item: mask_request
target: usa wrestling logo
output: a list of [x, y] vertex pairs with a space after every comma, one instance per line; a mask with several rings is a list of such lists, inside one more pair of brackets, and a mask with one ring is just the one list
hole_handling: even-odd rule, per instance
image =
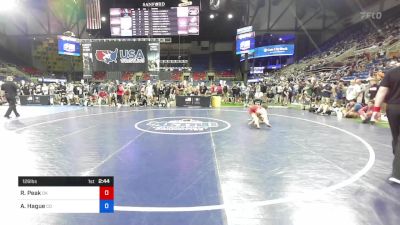
[[103, 62], [107, 64], [110, 64], [112, 62], [117, 63], [118, 50], [117, 47], [114, 51], [108, 50], [96, 50], [96, 59], [101, 62]]
[[192, 118], [184, 117], [165, 117], [163, 118], [159, 118], [142, 121], [135, 124], [136, 129], [146, 132], [153, 133], [175, 135], [190, 135], [211, 133], [215, 132], [219, 132], [230, 128], [230, 124], [228, 122], [221, 120], [212, 118], [198, 117], [190, 117]]
[[118, 50], [116, 47], [115, 50], [96, 50], [96, 60], [105, 63], [109, 65], [111, 63], [118, 63], [118, 55], [120, 59], [120, 63], [125, 64], [138, 64], [145, 63], [146, 59], [141, 49], [136, 50], [132, 49], [126, 50]]

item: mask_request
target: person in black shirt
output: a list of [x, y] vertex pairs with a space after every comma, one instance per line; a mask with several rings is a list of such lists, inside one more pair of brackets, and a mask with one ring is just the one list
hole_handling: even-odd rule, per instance
[[375, 79], [371, 79], [370, 81], [370, 85], [368, 93], [369, 95], [369, 97], [372, 101], [375, 98], [379, 87], [377, 84], [377, 81]]
[[395, 183], [400, 184], [400, 144], [399, 140], [400, 130], [400, 73], [400, 67], [390, 70], [385, 76], [381, 83], [377, 94], [375, 99], [375, 103], [371, 120], [372, 121], [376, 120], [376, 116], [380, 111], [380, 107], [384, 100], [386, 100], [387, 106], [387, 116], [388, 118], [393, 140], [392, 143], [393, 152], [394, 156], [392, 173], [392, 177], [389, 178], [390, 181]]
[[267, 92], [267, 87], [265, 83], [261, 83], [260, 86], [260, 91], [265, 95]]
[[163, 85], [162, 83], [158, 85], [158, 100], [159, 106], [165, 107], [167, 103], [166, 101], [165, 94], [165, 90], [164, 83]]
[[31, 94], [29, 85], [28, 84], [24, 84], [22, 88], [22, 94], [25, 95], [30, 95]]
[[12, 111], [13, 111], [16, 117], [18, 117], [21, 115], [17, 112], [16, 105], [16, 98], [18, 89], [17, 85], [13, 82], [13, 78], [11, 76], [7, 76], [7, 81], [1, 86], [1, 90], [5, 92], [5, 96], [8, 103], [9, 103], [9, 107], [4, 117], [10, 119], [10, 115]]
[[171, 84], [168, 84], [165, 88], [164, 93], [165, 91], [165, 97], [167, 101], [168, 104], [170, 100], [170, 97], [172, 90]]
[[207, 88], [203, 82], [202, 81], [200, 88], [199, 86], [199, 91], [201, 95], [205, 95], [207, 91]]
[[234, 98], [234, 102], [239, 102], [240, 93], [240, 89], [237, 84], [233, 84], [235, 85], [232, 87], [232, 93]]

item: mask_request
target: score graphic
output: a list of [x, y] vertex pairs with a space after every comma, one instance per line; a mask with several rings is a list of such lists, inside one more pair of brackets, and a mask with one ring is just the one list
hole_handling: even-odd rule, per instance
[[18, 198], [17, 207], [21, 210], [25, 212], [58, 213], [114, 213], [114, 181], [113, 177], [18, 177]]
[[114, 191], [113, 187], [100, 187], [100, 213], [109, 213], [114, 211]]

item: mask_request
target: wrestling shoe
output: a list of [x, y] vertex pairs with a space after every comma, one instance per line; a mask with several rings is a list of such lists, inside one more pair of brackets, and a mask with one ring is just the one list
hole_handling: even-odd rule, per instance
[[389, 180], [390, 181], [397, 184], [400, 184], [400, 180], [394, 177], [390, 177]]

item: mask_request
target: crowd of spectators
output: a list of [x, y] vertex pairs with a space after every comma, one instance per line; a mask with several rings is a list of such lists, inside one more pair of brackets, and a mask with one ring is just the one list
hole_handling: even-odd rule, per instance
[[[305, 110], [323, 115], [334, 115], [349, 118], [360, 118], [364, 121], [368, 121], [372, 113], [373, 100], [379, 87], [379, 83], [385, 74], [380, 70], [375, 71], [366, 80], [354, 79], [348, 82], [335, 75], [342, 72], [338, 71], [309, 73], [300, 72], [296, 74], [279, 73], [271, 74], [258, 82], [245, 84], [244, 82], [200, 82], [196, 83], [184, 82], [167, 82], [161, 81], [149, 82], [128, 82], [120, 83], [116, 81], [103, 82], [53, 83], [30, 83], [22, 81], [17, 83], [21, 95], [27, 96], [38, 95], [51, 95], [51, 104], [58, 105], [71, 105], [92, 106], [96, 105], [115, 106], [168, 106], [173, 104], [176, 95], [196, 95], [207, 96], [218, 95], [222, 97], [222, 101], [247, 105], [256, 99], [261, 99], [269, 105], [280, 105], [285, 106], [295, 103]], [[389, 64], [394, 67], [400, 65], [400, 61], [395, 61]]]
[[[367, 26], [361, 25], [360, 29], [348, 29], [321, 46], [320, 50], [306, 57], [299, 62], [274, 73], [268, 73], [261, 77], [258, 82], [246, 84], [240, 81], [200, 82], [177, 81], [129, 82], [112, 81], [102, 82], [54, 83], [27, 83], [23, 81], [18, 82], [20, 95], [51, 95], [51, 104], [91, 106], [96, 105], [119, 106], [168, 106], [173, 104], [176, 95], [218, 95], [222, 97], [222, 101], [242, 104], [246, 106], [255, 99], [261, 99], [267, 104], [284, 106], [294, 103], [300, 105], [302, 109], [323, 115], [333, 115], [349, 118], [360, 118], [364, 121], [368, 121], [372, 113], [373, 100], [386, 71], [400, 65], [400, 58], [390, 57], [386, 51], [390, 45], [400, 41], [400, 17], [385, 20], [374, 26]], [[335, 61], [336, 58], [352, 48], [353, 52], [341, 61]]]

